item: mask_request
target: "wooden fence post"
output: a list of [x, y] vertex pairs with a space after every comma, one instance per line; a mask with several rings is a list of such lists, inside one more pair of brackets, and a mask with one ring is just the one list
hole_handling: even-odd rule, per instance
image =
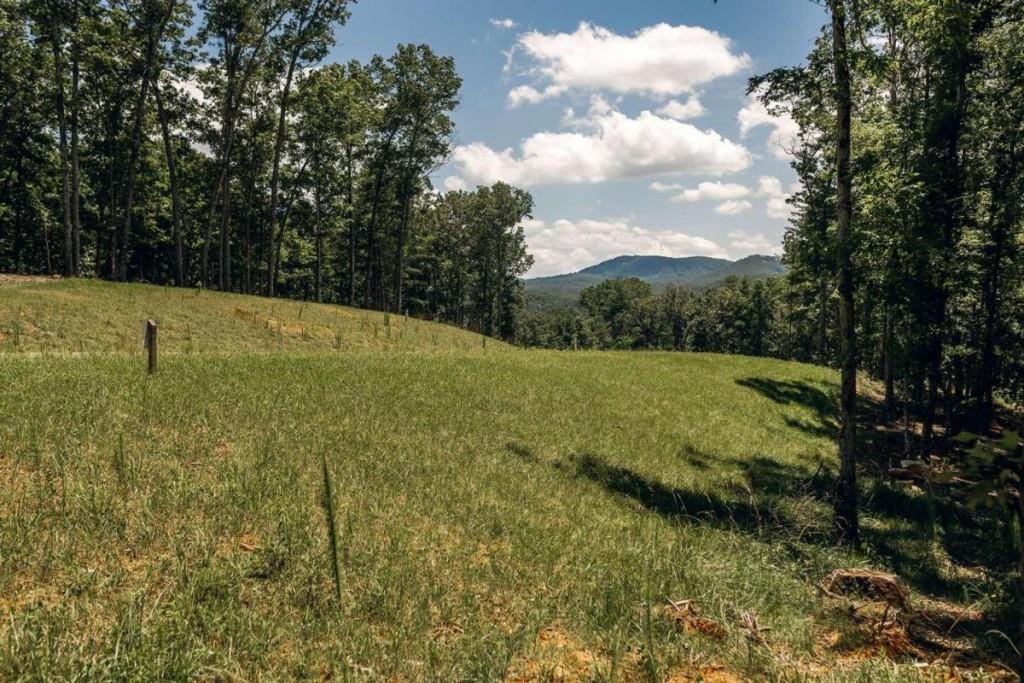
[[145, 347], [148, 351], [148, 374], [155, 374], [157, 363], [157, 323], [151, 319], [146, 321], [145, 328]]

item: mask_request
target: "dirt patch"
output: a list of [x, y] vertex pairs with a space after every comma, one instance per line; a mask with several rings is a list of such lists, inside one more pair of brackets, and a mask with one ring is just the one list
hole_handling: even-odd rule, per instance
[[724, 667], [712, 665], [703, 667], [696, 671], [690, 670], [678, 670], [670, 671], [665, 679], [666, 683], [740, 683], [745, 680]]
[[38, 584], [24, 580], [19, 581], [9, 597], [0, 598], [0, 616], [5, 617], [5, 621], [9, 620], [12, 615], [31, 606], [37, 606], [46, 609], [53, 609], [60, 601], [60, 595], [55, 585], [51, 584]]
[[530, 683], [538, 681], [549, 681], [559, 683], [573, 683], [594, 680], [600, 672], [608, 670], [609, 663], [606, 658], [589, 650], [574, 636], [556, 623], [540, 632], [533, 647], [513, 662], [506, 677], [506, 683]]
[[822, 584], [823, 592], [840, 604], [837, 609], [847, 623], [844, 627], [820, 633], [819, 646], [826, 659], [841, 667], [849, 667], [869, 659], [884, 657], [894, 662], [911, 664], [922, 674], [938, 680], [966, 680], [1019, 681], [1018, 677], [977, 649], [974, 638], [984, 630], [984, 615], [978, 610], [932, 599], [919, 598], [912, 605], [907, 588], [893, 575], [863, 570], [840, 570], [829, 575]]
[[432, 636], [434, 640], [443, 643], [448, 643], [457, 640], [464, 634], [464, 630], [457, 622], [442, 620], [433, 627], [432, 632]]

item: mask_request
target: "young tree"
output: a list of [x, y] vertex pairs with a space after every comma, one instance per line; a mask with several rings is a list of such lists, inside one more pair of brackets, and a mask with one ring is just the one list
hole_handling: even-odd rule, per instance
[[231, 160], [237, 124], [243, 98], [252, 78], [267, 56], [265, 51], [272, 35], [289, 14], [290, 6], [283, 0], [203, 0], [199, 6], [206, 17], [197, 37], [202, 42], [215, 44], [219, 53], [204, 74], [209, 92], [219, 114], [219, 128], [213, 136], [215, 151], [214, 157], [217, 179], [210, 197], [202, 248], [201, 282], [209, 287], [209, 253], [218, 202], [221, 208], [218, 281], [220, 289], [230, 289]]
[[857, 458], [856, 425], [857, 393], [857, 344], [854, 314], [855, 308], [855, 290], [852, 261], [853, 243], [852, 225], [853, 215], [851, 160], [851, 133], [852, 101], [849, 56], [847, 48], [847, 15], [846, 0], [828, 0], [831, 14], [835, 88], [834, 94], [836, 113], [836, 220], [837, 224], [836, 245], [837, 273], [840, 298], [839, 328], [840, 346], [840, 424], [839, 445], [840, 467], [836, 487], [834, 507], [834, 522], [837, 534], [842, 541], [854, 544], [859, 542], [858, 496], [856, 476]]
[[275, 41], [275, 49], [285, 60], [283, 83], [279, 97], [278, 120], [273, 159], [267, 222], [268, 248], [268, 271], [267, 296], [274, 296], [278, 250], [275, 246], [277, 217], [280, 182], [281, 162], [287, 135], [287, 120], [293, 80], [297, 68], [305, 68], [321, 60], [334, 41], [334, 29], [348, 19], [348, 0], [289, 0], [286, 6], [287, 18], [282, 31]]
[[422, 178], [434, 170], [446, 159], [454, 126], [449, 114], [457, 105], [461, 82], [451, 58], [437, 57], [427, 45], [401, 45], [391, 61], [396, 83], [395, 92], [398, 115], [401, 119], [402, 137], [400, 155], [403, 159], [399, 180], [400, 216], [394, 241], [393, 282], [393, 310], [399, 314], [403, 309], [403, 287], [405, 271], [405, 253], [413, 204], [417, 192], [422, 186]]

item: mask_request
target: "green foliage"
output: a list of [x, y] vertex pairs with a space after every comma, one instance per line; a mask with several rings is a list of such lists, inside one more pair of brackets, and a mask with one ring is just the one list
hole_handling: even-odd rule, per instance
[[610, 280], [583, 290], [579, 309], [554, 308], [530, 311], [521, 321], [517, 341], [523, 345], [565, 349], [578, 348], [700, 351], [806, 359], [799, 350], [809, 345], [793, 325], [787, 297], [790, 292], [784, 281], [729, 277], [718, 286], [699, 292], [671, 285], [655, 295], [650, 285], [639, 279]]
[[[1024, 441], [1017, 431], [1005, 430], [998, 439], [987, 438], [965, 432], [957, 436], [956, 440], [969, 445], [960, 468], [961, 474], [971, 481], [966, 499], [967, 504], [973, 507], [998, 507], [1014, 511], [1024, 493]], [[946, 479], [951, 479], [951, 475], [946, 475]]]
[[321, 461], [323, 481], [323, 491], [322, 502], [324, 510], [328, 540], [329, 554], [336, 599], [340, 603], [342, 599], [342, 585], [338, 535], [336, 527], [336, 519], [335, 498], [331, 476], [326, 457], [324, 454]]
[[[1024, 34], [1020, 3], [940, 2], [933, 0], [874, 0], [841, 4], [849, 18], [849, 52], [853, 81], [853, 256], [857, 286], [856, 317], [857, 353], [864, 369], [885, 382], [890, 410], [898, 398], [924, 417], [927, 449], [942, 418], [953, 433], [967, 424], [986, 429], [998, 397], [1013, 398], [1019, 387], [1022, 341], [1015, 325], [1024, 292], [1020, 257], [1024, 224], [1019, 208], [1024, 187], [1024, 128], [1010, 103], [1018, 100], [1024, 86], [1020, 41]], [[790, 114], [800, 127], [794, 163], [801, 187], [790, 199], [794, 214], [784, 242], [794, 326], [810, 344], [795, 356], [829, 363], [837, 361], [836, 320], [835, 117], [831, 34], [826, 28], [801, 67], [780, 69], [751, 80], [750, 89], [773, 111]]]
[[425, 226], [418, 241], [412, 245], [410, 256], [412, 268], [408, 289], [410, 310], [424, 316], [481, 331], [486, 334], [507, 339], [513, 339], [523, 299], [522, 275], [532, 266], [533, 260], [526, 250], [525, 234], [521, 224], [533, 211], [533, 199], [528, 193], [500, 182], [490, 187], [479, 187], [474, 191], [447, 192], [421, 209], [417, 222]]
[[[122, 4], [88, 1], [49, 3], [20, 0], [2, 5], [0, 24], [5, 67], [0, 82], [0, 271], [22, 274], [71, 274], [285, 296], [437, 318], [510, 339], [522, 296], [518, 279], [530, 265], [517, 224], [533, 209], [529, 194], [502, 185], [470, 193], [463, 229], [473, 234], [461, 258], [435, 250], [448, 248], [445, 208], [436, 201], [427, 179], [450, 154], [461, 81], [453, 60], [424, 45], [400, 44], [393, 55], [314, 68], [325, 56], [350, 15], [348, 0], [207, 0], [197, 3], [174, 0]], [[437, 290], [460, 290], [457, 303], [440, 300]]]

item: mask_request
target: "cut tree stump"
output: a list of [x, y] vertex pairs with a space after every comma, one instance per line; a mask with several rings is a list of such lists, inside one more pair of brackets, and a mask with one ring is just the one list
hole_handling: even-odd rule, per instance
[[903, 582], [895, 575], [866, 569], [837, 569], [824, 578], [820, 588], [827, 594], [833, 597], [849, 597], [854, 596], [879, 602], [904, 610], [909, 607], [910, 592]]

